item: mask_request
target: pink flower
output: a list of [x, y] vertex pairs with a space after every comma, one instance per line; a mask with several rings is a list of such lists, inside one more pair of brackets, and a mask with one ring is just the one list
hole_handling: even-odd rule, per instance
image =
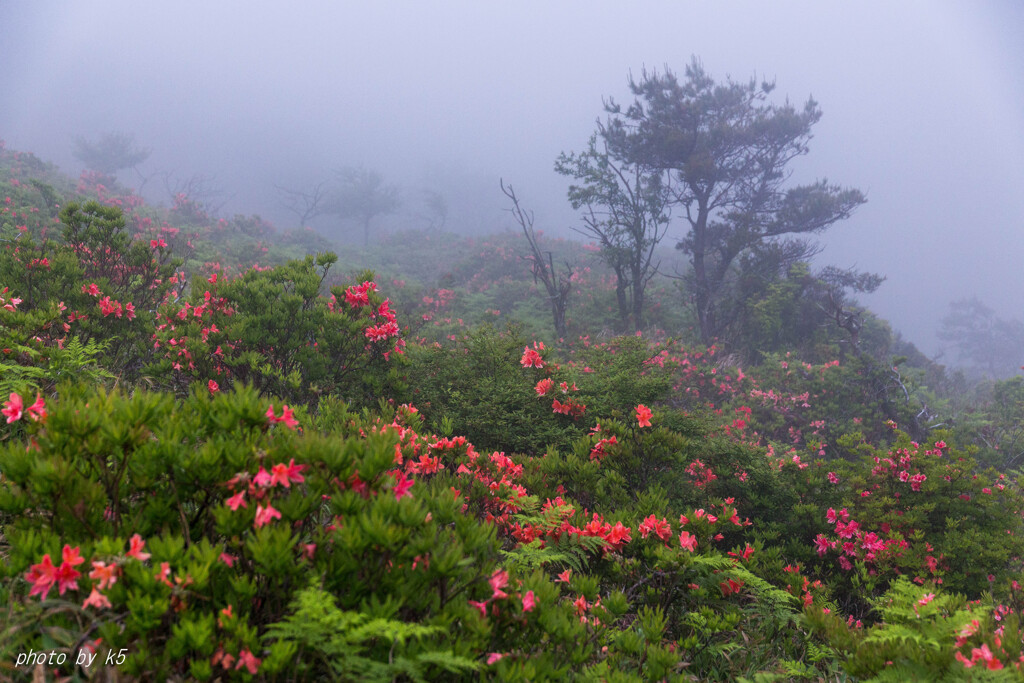
[[615, 526], [611, 530], [605, 537], [605, 540], [612, 546], [616, 548], [631, 541], [631, 530], [629, 527], [625, 527], [621, 522], [617, 522]]
[[272, 479], [271, 475], [261, 466], [258, 472], [253, 479], [254, 484], [261, 487], [267, 487], [271, 485]]
[[254, 527], [259, 528], [269, 523], [274, 519], [281, 519], [281, 513], [275, 509], [272, 505], [268, 504], [266, 508], [258, 504], [254, 522]]
[[111, 604], [108, 598], [98, 591], [94, 586], [90, 594], [83, 603], [83, 609], [91, 606], [98, 609], [105, 608], [110, 608]]
[[268, 408], [265, 414], [269, 421], [273, 423], [283, 422], [288, 427], [294, 430], [299, 422], [295, 419], [293, 410], [287, 405], [283, 405], [282, 414], [279, 418], [275, 414], [274, 407], [272, 403]]
[[499, 653], [491, 653], [488, 655], [487, 664], [489, 666], [494, 664], [503, 658], [506, 655]]
[[682, 531], [679, 537], [680, 546], [692, 553], [697, 547], [697, 538], [686, 531]]
[[41, 562], [31, 566], [29, 570], [25, 575], [26, 580], [33, 584], [28, 597], [38, 594], [40, 595], [40, 600], [44, 600], [50, 590], [56, 582], [57, 578], [57, 569], [53, 564], [49, 554], [45, 554]]
[[584, 595], [580, 595], [573, 603], [575, 607], [578, 614], [581, 614], [587, 610], [589, 605]]
[[117, 581], [118, 573], [119, 569], [117, 565], [113, 564], [109, 565], [103, 562], [92, 562], [93, 570], [89, 573], [89, 578], [99, 580], [98, 588], [102, 591]]
[[470, 600], [469, 599], [468, 604], [477, 609], [480, 613], [482, 618], [486, 618], [487, 614], [486, 612], [487, 604], [486, 602], [482, 602]]
[[412, 495], [409, 491], [414, 483], [414, 479], [407, 479], [404, 472], [399, 472], [395, 477], [396, 481], [393, 490], [397, 500], [401, 500], [402, 498], [407, 496], [412, 497]]
[[211, 379], [208, 382], [208, 389], [211, 394], [215, 393], [219, 391], [219, 387], [218, 383]]
[[640, 427], [650, 427], [651, 423], [652, 411], [644, 405], [641, 404], [636, 407], [636, 416]]
[[663, 540], [667, 540], [671, 533], [671, 528], [666, 519], [657, 520], [656, 516], [652, 514], [645, 519], [638, 527], [640, 533], [642, 538], [646, 538], [652, 532]]
[[36, 421], [45, 420], [47, 414], [45, 408], [45, 402], [41, 396], [37, 391], [37, 396], [35, 401], [32, 405], [28, 407], [28, 411], [32, 419]]
[[145, 544], [140, 535], [136, 533], [130, 538], [130, 548], [126, 555], [141, 561], [145, 561], [151, 557], [151, 554], [142, 552]]
[[48, 554], [44, 555], [42, 562], [31, 566], [25, 577], [33, 586], [28, 596], [39, 594], [41, 601], [45, 599], [50, 589], [56, 584], [61, 595], [68, 589], [78, 590], [77, 580], [81, 575], [74, 567], [84, 562], [78, 547], [72, 549], [69, 545], [65, 545], [62, 552], [62, 564], [58, 567], [54, 566]]
[[244, 649], [239, 653], [237, 662], [235, 666], [235, 670], [240, 670], [244, 666], [250, 674], [256, 674], [261, 663], [261, 659], [256, 657], [247, 649]]
[[553, 380], [549, 378], [546, 378], [541, 380], [536, 384], [535, 389], [536, 393], [540, 396], [544, 396], [549, 391], [553, 388], [554, 384]]
[[289, 480], [294, 483], [300, 483], [304, 482], [304, 478], [301, 473], [308, 465], [296, 465], [293, 458], [291, 458], [287, 467], [287, 475]]
[[271, 478], [270, 485], [280, 485], [286, 488], [290, 488], [290, 481], [288, 477], [288, 473], [287, 466], [282, 463], [273, 466], [271, 470]]
[[834, 547], [835, 543], [834, 542], [830, 542], [824, 534], [819, 534], [815, 539], [818, 554], [822, 556], [830, 549]]
[[508, 597], [506, 593], [500, 589], [507, 586], [509, 576], [507, 571], [503, 570], [495, 570], [490, 579], [489, 578], [489, 583], [492, 588], [493, 592], [491, 600]]
[[23, 416], [24, 404], [21, 396], [15, 393], [11, 393], [7, 402], [3, 410], [0, 410], [0, 413], [7, 416], [6, 422], [10, 424], [18, 420]]
[[[524, 353], [520, 361], [522, 366], [528, 368], [530, 367], [543, 368], [544, 366], [543, 360], [537, 350], [526, 347], [524, 349]], [[540, 347], [542, 350], [543, 346]]]
[[247, 508], [247, 504], [245, 501], [245, 492], [242, 491], [226, 500], [226, 504], [232, 511], [236, 511], [240, 506]]
[[533, 610], [536, 604], [534, 592], [531, 590], [522, 595], [523, 609], [524, 612], [529, 612]]
[[297, 418], [296, 420], [293, 412], [288, 405], [284, 405], [282, 409], [282, 415], [279, 421], [284, 423], [288, 428], [294, 429], [298, 424]]

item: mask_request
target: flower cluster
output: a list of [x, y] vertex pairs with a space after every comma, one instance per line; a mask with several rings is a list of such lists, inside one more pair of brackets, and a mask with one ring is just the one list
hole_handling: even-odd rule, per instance
[[[31, 585], [29, 596], [39, 595], [40, 600], [45, 600], [51, 589], [56, 585], [59, 596], [70, 590], [79, 591], [78, 579], [83, 576], [75, 567], [85, 562], [78, 547], [72, 548], [65, 543], [62, 553], [62, 563], [55, 566], [49, 554], [44, 555], [41, 562], [31, 566], [24, 576]], [[112, 607], [109, 599], [101, 592], [116, 583], [121, 574], [121, 567], [128, 558], [143, 562], [150, 558], [150, 554], [143, 552], [146, 543], [138, 534], [134, 534], [129, 541], [129, 548], [121, 559], [112, 562], [96, 560], [91, 562], [93, 569], [87, 576], [95, 581], [90, 593], [83, 603], [83, 608], [92, 607], [99, 609]]]
[[533, 342], [533, 349], [528, 346], [524, 348], [524, 352], [519, 364], [526, 368], [533, 367], [540, 369], [544, 367], [544, 362], [540, 352], [545, 349], [543, 342]]
[[294, 416], [294, 411], [287, 405], [282, 405], [282, 414], [277, 417], [272, 403], [266, 411], [266, 417], [271, 424], [278, 423], [283, 423], [289, 428], [294, 430], [298, 424], [297, 420]]
[[[381, 323], [367, 327], [364, 332], [366, 338], [372, 341], [383, 341], [399, 335], [399, 329], [396, 316], [390, 308], [390, 300], [386, 299], [376, 310], [376, 315], [384, 321]], [[395, 348], [400, 351], [400, 346]]]
[[[272, 466], [269, 472], [261, 466], [255, 476], [246, 472], [238, 474], [225, 484], [231, 491], [240, 484], [248, 485], [224, 501], [225, 505], [235, 512], [241, 507], [248, 508], [246, 494], [258, 501], [262, 501], [275, 486], [290, 488], [292, 483], [302, 483], [306, 480], [302, 474], [307, 465], [298, 465], [291, 458], [288, 464], [280, 463]], [[266, 505], [257, 504], [254, 521], [254, 528], [259, 528], [282, 516], [268, 500]]]
[[365, 281], [360, 284], [351, 286], [346, 289], [344, 294], [347, 302], [352, 308], [357, 308], [369, 305], [369, 292], [378, 290], [375, 282], [371, 281]]
[[[874, 531], [865, 531], [860, 523], [851, 519], [848, 511], [845, 507], [837, 512], [834, 508], [828, 508], [825, 518], [829, 524], [834, 525], [835, 538], [830, 538], [824, 534], [818, 534], [814, 541], [819, 556], [823, 556], [831, 550], [840, 550], [838, 562], [843, 570], [848, 571], [854, 567], [852, 561], [862, 561], [869, 564], [876, 564], [889, 557], [899, 558], [909, 548], [909, 544], [900, 536], [884, 538]], [[929, 556], [929, 568], [933, 574], [937, 569], [937, 562]], [[892, 528], [886, 523], [881, 530], [883, 534], [888, 534]]]
[[640, 428], [651, 427], [651, 422], [652, 412], [646, 405], [641, 404], [636, 406], [636, 416], [638, 421], [638, 425]]
[[26, 408], [25, 403], [20, 395], [16, 393], [11, 393], [2, 410], [0, 410], [0, 414], [4, 415], [8, 424], [14, 423], [22, 418], [27, 410], [29, 416], [35, 421], [43, 420], [46, 416], [45, 403], [42, 397], [37, 393], [35, 402]]

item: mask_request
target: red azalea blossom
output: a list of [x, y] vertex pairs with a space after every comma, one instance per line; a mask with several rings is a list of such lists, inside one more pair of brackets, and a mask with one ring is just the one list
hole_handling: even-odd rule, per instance
[[495, 570], [490, 579], [489, 578], [489, 583], [492, 588], [493, 592], [491, 600], [508, 597], [506, 593], [501, 589], [507, 586], [509, 577], [508, 572], [504, 570]]
[[137, 532], [130, 538], [130, 548], [126, 555], [140, 561], [144, 561], [150, 558], [151, 554], [142, 552], [145, 545], [145, 542]]
[[6, 423], [10, 424], [22, 418], [24, 409], [24, 404], [20, 395], [12, 392], [1, 413], [7, 417]]
[[277, 421], [282, 422], [289, 428], [293, 429], [297, 426], [298, 422], [294, 417], [293, 411], [289, 407], [288, 405], [283, 405], [282, 411], [282, 415]]
[[39, 593], [41, 601], [45, 599], [49, 591], [56, 582], [57, 568], [53, 565], [49, 554], [46, 554], [40, 563], [31, 566], [25, 577], [32, 585], [29, 596], [30, 597]]
[[61, 596], [68, 589], [78, 590], [77, 580], [81, 575], [74, 567], [84, 562], [78, 547], [72, 549], [69, 545], [65, 545], [62, 551], [62, 564], [58, 567], [54, 566], [48, 554], [44, 555], [42, 562], [31, 566], [25, 578], [33, 584], [29, 596], [39, 594], [42, 601], [51, 589], [55, 583]]
[[119, 567], [113, 563], [109, 565], [101, 561], [102, 562], [92, 562], [93, 569], [89, 574], [89, 578], [100, 581], [97, 588], [101, 590], [105, 589], [117, 581], [119, 571]]
[[90, 606], [96, 607], [98, 609], [111, 607], [111, 604], [108, 598], [98, 591], [99, 590], [94, 586], [90, 594], [83, 603], [83, 609]]
[[35, 421], [45, 420], [47, 414], [45, 408], [45, 402], [38, 392], [35, 402], [27, 408], [31, 418]]
[[545, 349], [542, 343], [538, 346], [537, 342], [534, 342], [534, 348], [525, 347], [523, 355], [520, 362], [522, 366], [527, 368], [531, 367], [542, 368], [544, 367], [544, 363], [539, 351]]
[[298, 423], [298, 422], [294, 417], [294, 411], [287, 405], [283, 405], [282, 410], [282, 414], [280, 417], [276, 416], [273, 404], [271, 404], [266, 411], [265, 415], [270, 423], [277, 423], [284, 422], [286, 426], [294, 430]]
[[412, 495], [409, 491], [414, 483], [414, 479], [410, 479], [406, 477], [404, 472], [400, 472], [395, 476], [396, 481], [393, 490], [397, 500], [401, 500], [404, 496], [412, 497]]
[[631, 542], [631, 530], [629, 527], [625, 527], [621, 522], [617, 522], [615, 526], [611, 530], [605, 537], [605, 540], [612, 546], [617, 548], [626, 543]]
[[486, 618], [487, 614], [486, 607], [487, 609], [487, 602], [482, 602], [470, 600], [469, 599], [468, 604], [477, 609], [480, 613], [482, 618]]
[[261, 659], [256, 657], [247, 649], [243, 649], [239, 654], [235, 670], [239, 670], [244, 666], [250, 674], [256, 674], [261, 663]]
[[275, 509], [272, 505], [268, 504], [266, 508], [258, 504], [256, 514], [254, 521], [254, 527], [259, 528], [269, 523], [274, 519], [281, 519], [281, 513]]
[[667, 519], [657, 520], [656, 516], [652, 514], [645, 519], [638, 527], [642, 538], [646, 538], [649, 534], [653, 533], [663, 540], [667, 540], [671, 535], [671, 527]]
[[261, 466], [253, 479], [253, 483], [257, 486], [264, 487], [270, 487], [272, 479], [270, 475], [265, 468]]
[[640, 427], [651, 427], [651, 422], [652, 412], [649, 408], [642, 404], [641, 404], [636, 407], [636, 416]]

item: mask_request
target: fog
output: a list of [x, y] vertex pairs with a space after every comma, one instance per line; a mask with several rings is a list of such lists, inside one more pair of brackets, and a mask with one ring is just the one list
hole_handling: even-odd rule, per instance
[[[406, 209], [388, 227], [422, 227], [418, 203], [425, 187], [442, 193], [451, 205], [447, 229], [480, 234], [511, 227], [497, 178], [510, 180], [545, 232], [566, 235], [578, 219], [564, 197], [568, 182], [552, 170], [558, 153], [582, 149], [602, 112], [602, 97], [627, 98], [626, 76], [648, 66], [682, 71], [695, 54], [716, 79], [776, 79], [773, 101], [817, 99], [824, 113], [808, 155], [796, 163], [794, 181], [820, 177], [865, 191], [869, 203], [825, 234], [820, 262], [884, 273], [887, 283], [864, 301], [928, 353], [940, 348], [933, 334], [950, 300], [976, 295], [1004, 317], [1022, 317], [1024, 282], [1024, 72], [1024, 6], [1016, 2], [687, 2], [343, 3], [324, 0], [298, 3], [105, 0], [0, 1], [0, 140], [79, 173], [71, 151], [73, 138], [123, 130], [152, 151], [141, 172], [214, 177], [229, 199], [222, 212], [258, 213], [287, 228], [296, 220], [281, 208], [274, 185], [302, 188], [330, 176], [333, 169], [362, 163], [403, 188]], [[338, 227], [320, 222], [315, 227], [333, 235]], [[146, 194], [162, 191], [152, 179]], [[682, 237], [678, 221], [669, 236]]]

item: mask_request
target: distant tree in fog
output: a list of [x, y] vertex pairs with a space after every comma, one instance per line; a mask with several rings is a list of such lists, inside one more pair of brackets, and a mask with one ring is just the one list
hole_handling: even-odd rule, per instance
[[942, 320], [938, 337], [952, 346], [957, 352], [959, 360], [967, 363], [969, 368], [995, 379], [1006, 377], [1016, 373], [1024, 361], [1024, 323], [1016, 319], [1008, 320], [998, 318], [993, 310], [984, 305], [977, 297], [951, 302], [948, 313]]
[[151, 150], [140, 147], [136, 143], [133, 134], [109, 132], [103, 134], [97, 141], [91, 141], [79, 136], [74, 141], [73, 155], [88, 169], [96, 171], [108, 177], [113, 177], [122, 169], [133, 168], [145, 161], [150, 156]]
[[610, 99], [605, 104], [608, 119], [598, 130], [612, 158], [663, 171], [674, 213], [682, 215], [688, 232], [676, 246], [690, 256], [693, 269], [689, 277], [702, 338], [708, 344], [724, 330], [718, 311], [728, 295], [727, 285], [736, 259], [784, 235], [817, 233], [848, 216], [866, 199], [858, 190], [839, 187], [822, 180], [806, 186], [784, 187], [791, 173], [788, 163], [807, 153], [812, 128], [822, 115], [812, 98], [799, 110], [788, 102], [778, 105], [766, 102], [773, 83], [716, 83], [695, 58], [687, 68], [684, 82], [670, 72], [643, 71], [639, 79], [628, 79], [634, 102], [625, 108]]
[[376, 217], [392, 214], [401, 206], [400, 191], [397, 186], [385, 183], [383, 177], [375, 171], [359, 167], [347, 167], [337, 171], [338, 186], [332, 193], [327, 202], [325, 213], [336, 215], [343, 219], [357, 222], [363, 228], [364, 245], [368, 245], [371, 221]]
[[164, 187], [172, 203], [172, 211], [178, 220], [194, 224], [203, 224], [212, 216], [216, 216], [232, 197], [222, 187], [215, 176], [196, 174], [183, 179], [170, 172], [165, 172], [158, 174], [162, 179]]
[[559, 273], [554, 266], [552, 252], [541, 250], [534, 226], [534, 217], [533, 212], [522, 208], [511, 184], [506, 186], [501, 179], [500, 184], [502, 191], [513, 205], [509, 210], [516, 221], [520, 226], [529, 244], [530, 253], [526, 258], [531, 264], [535, 282], [540, 281], [545, 285], [551, 307], [556, 335], [560, 338], [567, 337], [566, 315], [574, 271], [574, 267], [566, 261], [564, 273]]
[[323, 181], [306, 190], [294, 190], [286, 187], [275, 185], [280, 197], [281, 205], [290, 212], [296, 215], [299, 220], [300, 226], [307, 227], [309, 222], [321, 215], [327, 213], [329, 196], [326, 186], [328, 181]]
[[439, 231], [443, 229], [447, 220], [449, 209], [448, 203], [445, 197], [439, 192], [428, 189], [424, 191], [424, 212], [419, 216], [428, 222], [427, 231]]
[[561, 154], [554, 165], [556, 171], [573, 179], [577, 183], [570, 186], [568, 196], [574, 209], [584, 209], [581, 228], [573, 228], [588, 238], [597, 239], [601, 257], [616, 274], [616, 292], [621, 324], [625, 330], [631, 321], [635, 332], [642, 329], [646, 286], [657, 272], [658, 264], [653, 261], [655, 249], [665, 235], [669, 218], [668, 205], [670, 194], [661, 170], [622, 156], [622, 150], [613, 151], [602, 137], [608, 129], [599, 123], [599, 132], [590, 138], [587, 150], [579, 153]]

